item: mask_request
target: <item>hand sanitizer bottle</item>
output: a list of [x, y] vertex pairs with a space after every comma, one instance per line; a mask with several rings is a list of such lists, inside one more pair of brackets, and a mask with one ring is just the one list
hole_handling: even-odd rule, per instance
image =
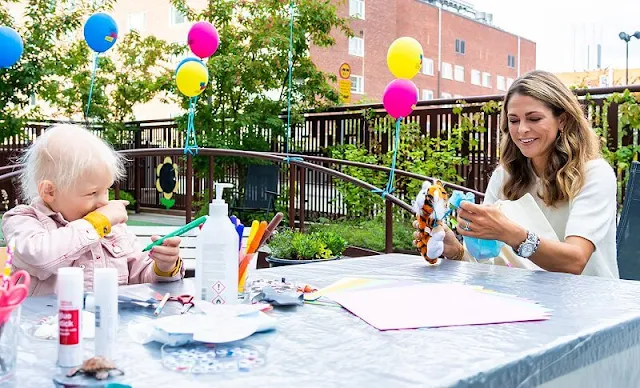
[[239, 237], [235, 228], [228, 216], [228, 205], [223, 199], [223, 189], [234, 187], [230, 183], [215, 183], [216, 196], [209, 206], [209, 215], [196, 239], [196, 269], [195, 273], [196, 289], [196, 298], [209, 301], [215, 304], [234, 304], [239, 303], [237, 290], [238, 284]]

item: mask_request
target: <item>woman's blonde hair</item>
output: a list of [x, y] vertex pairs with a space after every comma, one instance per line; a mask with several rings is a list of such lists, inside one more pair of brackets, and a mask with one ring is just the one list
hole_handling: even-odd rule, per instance
[[504, 99], [501, 115], [501, 126], [500, 163], [508, 174], [502, 188], [504, 196], [510, 200], [518, 200], [528, 191], [535, 180], [535, 175], [531, 161], [523, 155], [510, 136], [507, 110], [510, 99], [516, 94], [537, 99], [548, 107], [556, 118], [563, 116], [563, 127], [559, 132], [549, 156], [543, 175], [541, 176], [542, 188], [538, 195], [549, 206], [572, 199], [579, 193], [585, 182], [585, 167], [587, 162], [600, 157], [599, 139], [591, 127], [576, 96], [552, 73], [537, 70], [526, 74], [514, 82], [509, 89]]
[[28, 203], [39, 196], [39, 183], [45, 180], [53, 182], [58, 190], [65, 191], [71, 188], [88, 172], [97, 168], [106, 168], [116, 182], [125, 176], [124, 158], [118, 153], [106, 142], [83, 127], [69, 124], [57, 124], [45, 130], [21, 156], [20, 161], [24, 166], [20, 178], [22, 199]]

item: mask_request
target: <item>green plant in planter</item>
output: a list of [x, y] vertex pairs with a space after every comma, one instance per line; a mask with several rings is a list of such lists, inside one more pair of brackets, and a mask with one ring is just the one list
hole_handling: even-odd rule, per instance
[[271, 251], [271, 256], [278, 259], [299, 260], [320, 260], [333, 258], [342, 255], [347, 246], [347, 241], [340, 236], [332, 232], [318, 231], [317, 232], [305, 233], [298, 232], [287, 229], [274, 235], [268, 245]]

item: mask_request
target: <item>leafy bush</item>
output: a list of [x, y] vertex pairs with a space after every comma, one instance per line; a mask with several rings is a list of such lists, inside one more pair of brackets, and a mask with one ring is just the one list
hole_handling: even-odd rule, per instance
[[272, 253], [272, 256], [280, 259], [307, 260], [326, 259], [342, 255], [347, 246], [347, 241], [340, 236], [332, 232], [323, 231], [319, 231], [308, 233], [303, 233], [287, 229], [274, 235], [268, 245]]
[[[120, 199], [129, 201], [129, 205], [127, 207], [128, 210], [133, 210], [136, 202], [132, 194], [126, 191], [120, 190]], [[115, 198], [115, 194], [113, 189], [109, 189], [109, 200], [114, 200]]]

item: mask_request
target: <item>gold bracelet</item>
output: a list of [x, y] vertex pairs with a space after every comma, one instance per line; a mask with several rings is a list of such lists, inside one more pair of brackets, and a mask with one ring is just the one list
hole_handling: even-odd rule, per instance
[[111, 232], [111, 224], [108, 218], [103, 214], [95, 211], [91, 212], [84, 217], [83, 218], [91, 224], [94, 228], [100, 237], [100, 239]]
[[182, 265], [182, 261], [179, 257], [174, 267], [169, 271], [165, 272], [160, 270], [157, 266], [155, 260], [154, 263], [154, 271], [156, 275], [163, 277], [172, 277], [176, 275], [180, 270]]

